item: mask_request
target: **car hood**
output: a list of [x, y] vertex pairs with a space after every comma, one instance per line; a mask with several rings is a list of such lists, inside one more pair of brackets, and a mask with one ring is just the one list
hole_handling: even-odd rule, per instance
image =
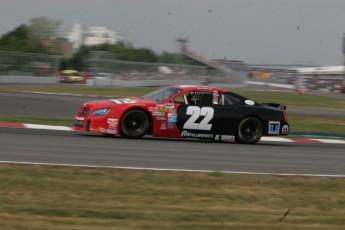
[[158, 103], [156, 102], [151, 100], [135, 97], [137, 98], [118, 98], [114, 99], [98, 100], [88, 101], [83, 104], [83, 107], [91, 107], [95, 108], [108, 107], [112, 107], [118, 105], [136, 105], [141, 104], [139, 105], [148, 104]]

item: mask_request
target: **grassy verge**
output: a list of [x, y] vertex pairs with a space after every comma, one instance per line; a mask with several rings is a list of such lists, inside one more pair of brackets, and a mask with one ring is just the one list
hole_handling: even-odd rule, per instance
[[161, 172], [147, 171], [138, 171], [107, 169], [97, 169], [31, 166], [0, 165], [0, 229], [84, 229], [218, 229], [343, 229], [345, 222], [345, 192], [345, 180], [340, 178], [290, 177], [279, 176], [235, 175], [224, 174], [220, 172], [208, 173]]
[[328, 133], [344, 135], [345, 133], [345, 118], [341, 117], [322, 116], [298, 115], [290, 114], [289, 112], [288, 117], [288, 121], [291, 127], [290, 132], [307, 132], [324, 133]]

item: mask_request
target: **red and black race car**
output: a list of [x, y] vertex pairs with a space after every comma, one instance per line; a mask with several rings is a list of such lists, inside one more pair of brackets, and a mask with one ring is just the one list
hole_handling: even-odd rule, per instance
[[98, 100], [85, 102], [76, 113], [74, 127], [75, 130], [99, 133], [106, 135], [120, 135], [129, 138], [140, 138], [147, 134], [156, 137], [185, 138], [194, 138], [221, 141], [234, 140], [239, 143], [253, 144], [259, 141], [262, 136], [270, 136], [287, 135], [289, 131], [289, 125], [287, 122], [286, 107], [282, 105], [271, 103], [261, 104], [224, 89], [206, 86], [192, 86], [180, 85], [160, 89], [139, 98], [129, 98]]

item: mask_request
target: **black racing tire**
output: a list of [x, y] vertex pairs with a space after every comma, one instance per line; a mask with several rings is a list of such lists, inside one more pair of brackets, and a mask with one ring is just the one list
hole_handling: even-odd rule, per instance
[[133, 138], [138, 139], [136, 138], [141, 138], [147, 133], [149, 125], [149, 122], [147, 114], [143, 111], [138, 109], [134, 109], [125, 113], [121, 120], [121, 132], [122, 136], [129, 138]]
[[235, 140], [237, 143], [244, 144], [254, 144], [258, 142], [261, 138], [263, 130], [261, 121], [256, 118], [252, 117], [247, 117], [242, 120], [238, 126], [236, 131]]

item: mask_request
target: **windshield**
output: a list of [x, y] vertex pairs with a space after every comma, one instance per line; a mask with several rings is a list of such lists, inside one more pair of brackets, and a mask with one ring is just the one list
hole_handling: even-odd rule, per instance
[[159, 102], [161, 102], [165, 100], [171, 96], [183, 90], [179, 89], [180, 88], [164, 88], [152, 92], [146, 95], [142, 96], [142, 98], [146, 99], [150, 99]]
[[62, 76], [78, 76], [82, 75], [78, 72], [65, 72], [67, 73], [62, 73]]

